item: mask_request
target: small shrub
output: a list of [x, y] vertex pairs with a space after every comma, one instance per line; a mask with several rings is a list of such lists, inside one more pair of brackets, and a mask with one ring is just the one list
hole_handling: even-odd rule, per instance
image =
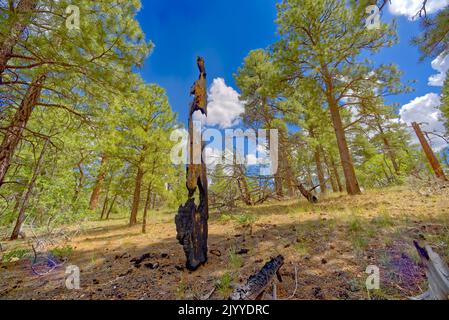
[[234, 249], [232, 247], [229, 252], [229, 263], [230, 267], [235, 268], [233, 269], [238, 269], [242, 267], [244, 263], [244, 261], [241, 255], [236, 254]]
[[25, 249], [16, 249], [4, 254], [1, 261], [4, 263], [8, 263], [14, 261], [20, 260], [27, 256], [29, 254], [29, 250]]
[[302, 242], [298, 243], [297, 242], [294, 246], [295, 251], [301, 256], [307, 256], [309, 253], [309, 248], [306, 243]]
[[233, 220], [233, 219], [232, 215], [228, 214], [222, 214], [219, 219], [219, 223], [223, 224], [227, 224]]
[[236, 222], [241, 225], [250, 225], [254, 224], [257, 220], [256, 216], [253, 214], [243, 214], [236, 217]]
[[233, 290], [231, 285], [233, 280], [231, 273], [227, 272], [222, 275], [218, 280], [215, 285], [216, 289], [220, 294], [223, 298], [227, 298], [231, 294]]
[[353, 233], [357, 233], [363, 230], [363, 224], [359, 217], [357, 215], [353, 215], [350, 219], [349, 224], [349, 231]]
[[379, 227], [384, 228], [389, 227], [394, 225], [394, 222], [391, 216], [385, 208], [382, 208], [380, 211], [379, 216], [374, 219], [373, 219], [375, 224]]
[[54, 248], [49, 251], [54, 257], [59, 258], [68, 258], [72, 255], [73, 251], [73, 248], [70, 246], [64, 246], [62, 247], [58, 247]]
[[184, 281], [181, 280], [176, 288], [176, 290], [175, 295], [177, 300], [184, 300], [186, 297], [187, 286]]

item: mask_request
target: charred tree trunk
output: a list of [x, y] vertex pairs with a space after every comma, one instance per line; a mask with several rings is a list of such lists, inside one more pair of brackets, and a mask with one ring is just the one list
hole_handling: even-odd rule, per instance
[[37, 4], [37, 0], [20, 0], [13, 12], [10, 14], [15, 16], [13, 19], [13, 23], [8, 31], [6, 31], [6, 36], [0, 44], [0, 85], [2, 82], [2, 75], [6, 69], [7, 63], [13, 54], [13, 50], [26, 28], [28, 24], [28, 20], [30, 17]]
[[96, 180], [96, 182], [91, 195], [90, 202], [89, 206], [92, 211], [96, 210], [103, 183], [106, 176], [106, 167], [108, 160], [107, 156], [103, 155], [101, 159], [100, 171]]
[[139, 164], [135, 182], [135, 186], [133, 196], [133, 201], [131, 213], [130, 217], [130, 221], [129, 226], [133, 226], [138, 223], [137, 222], [137, 217], [140, 203], [141, 189], [144, 172], [141, 167]]
[[432, 150], [419, 125], [418, 123], [414, 122], [413, 121], [412, 125], [421, 144], [425, 154], [434, 172], [436, 177], [442, 180], [447, 181], [447, 179], [444, 173], [438, 160]]
[[0, 149], [0, 187], [2, 186], [16, 148], [20, 141], [24, 130], [34, 107], [39, 100], [43, 84], [46, 78], [46, 75], [40, 75], [35, 78], [30, 85], [24, 97], [9, 126], [6, 130]]
[[328, 94], [328, 102], [332, 120], [335, 132], [340, 155], [341, 162], [346, 183], [346, 189], [349, 195], [357, 195], [361, 194], [361, 192], [358, 181], [356, 176], [354, 167], [351, 155], [348, 146], [342, 121], [338, 104], [332, 96]]
[[17, 240], [19, 236], [22, 225], [25, 220], [25, 214], [27, 207], [29, 199], [30, 198], [38, 176], [40, 175], [42, 167], [44, 160], [45, 153], [50, 141], [46, 139], [37, 163], [32, 177], [30, 181], [26, 192], [22, 200], [19, 211], [18, 216], [14, 229], [10, 238], [10, 240]]
[[[206, 72], [203, 58], [198, 57], [197, 62], [200, 73], [199, 79], [195, 83], [190, 93], [194, 95], [194, 99], [190, 106], [188, 126], [189, 126], [189, 163], [187, 167], [187, 181], [186, 185], [189, 199], [185, 205], [180, 207], [175, 218], [177, 233], [177, 239], [183, 247], [186, 257], [186, 267], [190, 270], [195, 270], [207, 262], [208, 218], [208, 186], [205, 161], [202, 156], [202, 152], [204, 145], [201, 138], [201, 134], [194, 134], [193, 121], [193, 115], [195, 111], [200, 111], [207, 116]], [[197, 191], [199, 194], [199, 203], [197, 207], [194, 196]], [[195, 162], [200, 157], [200, 164]]]
[[230, 300], [260, 300], [263, 294], [269, 286], [274, 280], [276, 275], [280, 280], [279, 269], [284, 265], [284, 257], [280, 255], [267, 263], [266, 263], [264, 267], [257, 273], [249, 277], [249, 278], [246, 284], [238, 286], [235, 290], [230, 296]]

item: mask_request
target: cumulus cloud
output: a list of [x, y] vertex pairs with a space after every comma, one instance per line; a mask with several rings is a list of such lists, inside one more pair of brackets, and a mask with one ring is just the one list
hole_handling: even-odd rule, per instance
[[429, 78], [429, 80], [428, 85], [433, 86], [443, 86], [447, 73], [449, 69], [449, 54], [441, 53], [436, 59], [432, 61], [432, 68], [440, 73], [433, 75]]
[[[440, 111], [438, 110], [438, 106], [442, 103], [439, 95], [435, 93], [429, 93], [424, 96], [418, 97], [413, 100], [401, 108], [399, 114], [402, 122], [410, 126], [412, 122], [416, 122], [420, 123], [423, 130], [427, 132], [443, 133], [445, 129], [443, 122], [440, 121], [441, 115]], [[440, 138], [432, 136], [432, 145], [437, 152], [447, 146], [446, 142]], [[418, 139], [413, 131], [410, 132], [414, 143], [419, 143]]]
[[[391, 14], [396, 15], [402, 15], [408, 17], [411, 21], [413, 19], [421, 8], [424, 0], [393, 0], [389, 6], [389, 10]], [[436, 12], [440, 10], [449, 5], [449, 0], [429, 0], [426, 5], [427, 14], [431, 14]]]
[[213, 126], [218, 126], [223, 129], [235, 126], [240, 122], [240, 116], [244, 111], [244, 105], [239, 99], [239, 93], [232, 88], [226, 85], [224, 79], [220, 78], [215, 78], [209, 90], [208, 115], [207, 120], [207, 124]]

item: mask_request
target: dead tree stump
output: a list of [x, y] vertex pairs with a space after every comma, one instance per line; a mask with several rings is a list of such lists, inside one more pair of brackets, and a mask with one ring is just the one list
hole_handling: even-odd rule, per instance
[[[198, 79], [194, 84], [191, 90], [194, 99], [190, 106], [188, 123], [189, 135], [188, 151], [189, 153], [189, 162], [187, 166], [187, 180], [186, 185], [188, 192], [188, 199], [187, 203], [179, 208], [175, 220], [177, 232], [177, 239], [183, 247], [186, 257], [186, 266], [189, 270], [193, 271], [207, 262], [208, 218], [208, 187], [205, 161], [202, 155], [204, 148], [204, 143], [201, 137], [201, 132], [197, 132], [193, 122], [193, 114], [198, 111], [207, 116], [207, 106], [206, 73], [204, 59], [198, 56], [197, 62], [200, 74]], [[195, 203], [195, 193], [199, 193], [199, 205]]]

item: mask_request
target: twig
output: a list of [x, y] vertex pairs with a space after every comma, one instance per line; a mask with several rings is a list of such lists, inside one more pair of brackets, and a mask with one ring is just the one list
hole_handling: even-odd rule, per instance
[[295, 288], [291, 296], [286, 299], [288, 300], [293, 299], [296, 294], [298, 287], [298, 272], [296, 264], [295, 266]]

